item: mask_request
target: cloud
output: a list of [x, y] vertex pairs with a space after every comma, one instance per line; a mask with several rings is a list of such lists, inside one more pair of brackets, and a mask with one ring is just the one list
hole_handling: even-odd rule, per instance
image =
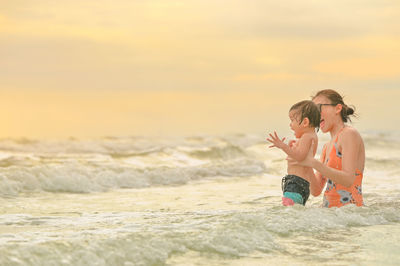
[[288, 82], [297, 81], [309, 81], [313, 79], [312, 77], [306, 75], [300, 74], [290, 73], [280, 72], [276, 72], [278, 73], [274, 73], [258, 74], [260, 75], [254, 74], [246, 74], [238, 75], [233, 78], [233, 80], [238, 81], [290, 81]]
[[397, 66], [399, 61], [398, 58], [348, 58], [346, 59], [329, 61], [320, 63], [315, 66], [315, 70], [321, 73], [327, 74], [334, 75], [339, 78], [343, 77], [361, 79], [381, 79], [396, 78], [400, 78], [400, 70]]
[[290, 2], [257, 0], [248, 1], [232, 0], [228, 6], [223, 2], [217, 2], [209, 4], [210, 10], [208, 16], [214, 21], [217, 26], [225, 28], [224, 32], [232, 37], [243, 38], [273, 39], [278, 38], [289, 40], [300, 39], [314, 40], [329, 39], [342, 39], [358, 37], [379, 33], [399, 33], [400, 13], [400, 3], [396, 1], [379, 1], [375, 0], [367, 1], [354, 0], [350, 1], [328, 1], [324, 0], [312, 1], [295, 0]]
[[385, 79], [394, 77], [397, 72], [389, 68], [397, 59], [400, 18], [398, 1], [356, 0], [335, 2], [323, 0], [281, 2], [260, 0], [243, 1], [239, 0], [225, 1], [163, 1], [159, 0], [139, 1], [122, 0], [114, 1], [103, 0], [95, 1], [8, 1], [0, 10], [0, 55], [0, 82], [5, 86], [16, 88], [102, 89], [157, 90], [169, 89], [192, 90], [207, 90], [243, 88], [248, 82], [252, 88], [261, 88], [270, 85], [290, 86], [301, 82], [317, 84], [344, 78], [357, 80], [370, 77]]

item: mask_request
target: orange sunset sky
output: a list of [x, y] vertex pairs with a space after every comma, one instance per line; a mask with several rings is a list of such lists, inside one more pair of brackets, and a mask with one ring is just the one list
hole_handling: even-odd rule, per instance
[[226, 1], [196, 0], [173, 1], [165, 0], [60, 0], [56, 1], [40, 0], [0, 0], [0, 137], [30, 137], [34, 138], [123, 136], [130, 135], [185, 135], [239, 133], [264, 133], [275, 129], [289, 133], [288, 109], [296, 102], [308, 98], [319, 89], [334, 88], [346, 96], [345, 101], [356, 106], [360, 116], [353, 124], [362, 131], [400, 131], [399, 107], [400, 91], [400, 0], [313, 0], [309, 1], [235, 0]]

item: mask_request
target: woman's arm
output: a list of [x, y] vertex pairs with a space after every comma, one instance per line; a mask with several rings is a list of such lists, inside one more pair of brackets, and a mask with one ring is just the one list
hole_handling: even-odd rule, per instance
[[306, 159], [299, 164], [311, 167], [318, 171], [321, 175], [330, 179], [336, 183], [349, 187], [352, 185], [355, 179], [355, 174], [361, 137], [359, 135], [355, 130], [347, 130], [341, 134], [342, 152], [342, 170], [337, 169], [329, 167], [322, 162], [317, 160], [313, 158], [312, 153], [309, 152]]
[[[311, 181], [310, 182], [310, 193], [315, 197], [320, 195], [325, 185], [327, 180], [318, 172], [314, 172], [313, 168], [309, 167], [306, 174], [307, 180]], [[299, 165], [298, 161], [293, 158], [289, 157], [286, 159], [288, 160], [288, 164], [294, 164]], [[323, 163], [325, 159], [325, 153], [323, 152], [320, 157], [320, 161]], [[313, 142], [310, 149], [310, 153], [313, 149], [315, 144]], [[325, 143], [323, 150], [325, 150], [326, 149], [326, 145]]]
[[327, 179], [322, 177], [321, 173], [317, 172], [314, 172], [314, 171], [311, 167], [308, 174], [307, 172], [310, 182], [310, 193], [315, 197], [319, 196], [321, 193], [325, 185], [327, 180], [325, 180]]
[[[326, 183], [327, 179], [323, 177], [323, 176], [320, 172], [316, 171], [315, 174], [313, 168], [309, 168], [310, 174], [309, 173], [310, 187], [310, 191], [312, 195], [316, 197], [320, 195]], [[326, 155], [326, 152], [327, 144], [325, 144], [322, 150], [322, 153], [320, 157], [320, 163], [324, 163]], [[310, 150], [314, 148], [314, 143], [313, 143]]]

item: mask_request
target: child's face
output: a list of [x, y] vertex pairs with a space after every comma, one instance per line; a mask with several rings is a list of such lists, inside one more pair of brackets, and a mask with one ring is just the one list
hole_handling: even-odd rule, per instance
[[303, 128], [300, 123], [300, 117], [299, 113], [295, 110], [293, 110], [289, 112], [289, 117], [291, 121], [290, 123], [290, 127], [294, 132], [296, 138], [300, 138], [304, 132], [303, 133]]

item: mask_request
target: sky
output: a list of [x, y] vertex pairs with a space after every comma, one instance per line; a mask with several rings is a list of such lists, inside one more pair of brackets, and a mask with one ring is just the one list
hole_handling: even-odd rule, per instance
[[88, 137], [146, 135], [159, 136], [244, 133], [261, 133], [276, 130], [289, 133], [288, 109], [296, 102], [307, 99], [321, 89], [334, 89], [344, 95], [346, 104], [354, 104], [359, 115], [353, 125], [361, 131], [400, 131], [399, 107], [400, 91], [400, 2], [396, 0], [301, 0], [283, 1], [261, 0], [94, 0], [57, 0], [0, 0], [0, 138], [41, 138]]

